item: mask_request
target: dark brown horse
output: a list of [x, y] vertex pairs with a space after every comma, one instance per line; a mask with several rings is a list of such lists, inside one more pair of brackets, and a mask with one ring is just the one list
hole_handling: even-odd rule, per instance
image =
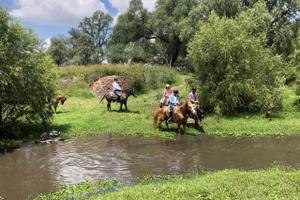
[[121, 103], [120, 104], [120, 112], [122, 109], [124, 104], [126, 110], [128, 110], [127, 103], [128, 97], [132, 95], [132, 96], [136, 97], [136, 95], [133, 89], [130, 89], [130, 90], [122, 92], [120, 98], [118, 102], [117, 97], [113, 92], [108, 92], [104, 95], [100, 101], [100, 104], [104, 99], [105, 98], [107, 102], [107, 110], [110, 111], [111, 111], [111, 102]]
[[[179, 135], [181, 132], [185, 133], [186, 126], [188, 117], [188, 113], [192, 113], [196, 114], [196, 110], [195, 112], [194, 107], [191, 102], [186, 102], [182, 104], [175, 107], [173, 116], [178, 126]], [[160, 127], [162, 122], [165, 121], [167, 128], [169, 128], [168, 126], [169, 110], [169, 106], [165, 106], [161, 108], [158, 108], [154, 116], [154, 120], [155, 126], [158, 130]]]

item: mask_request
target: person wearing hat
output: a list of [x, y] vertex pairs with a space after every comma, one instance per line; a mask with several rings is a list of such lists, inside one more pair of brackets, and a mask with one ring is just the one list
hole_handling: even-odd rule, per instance
[[163, 92], [163, 97], [160, 102], [160, 106], [161, 108], [168, 103], [169, 99], [169, 95], [170, 96], [172, 92], [170, 88], [170, 85], [168, 84], [166, 84], [166, 86]]
[[115, 76], [113, 84], [113, 91], [114, 93], [117, 97], [117, 101], [121, 100], [120, 99], [121, 86], [120, 88], [118, 81], [118, 80]]
[[177, 89], [176, 88], [170, 96], [169, 99], [170, 112], [169, 115], [169, 119], [166, 121], [168, 122], [173, 119], [173, 115], [175, 106], [180, 102], [180, 98], [178, 94], [179, 93]]
[[194, 87], [193, 86], [192, 90], [188, 95], [188, 99], [191, 103], [196, 104], [198, 104], [198, 96], [196, 92], [196, 88]]

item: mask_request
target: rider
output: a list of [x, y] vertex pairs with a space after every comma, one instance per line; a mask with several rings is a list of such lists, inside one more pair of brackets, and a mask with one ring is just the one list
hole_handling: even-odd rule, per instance
[[176, 88], [170, 96], [169, 99], [170, 112], [169, 115], [169, 119], [167, 120], [168, 122], [173, 119], [174, 109], [176, 105], [180, 102], [180, 98], [178, 94], [178, 90]]
[[166, 84], [166, 86], [163, 92], [163, 97], [160, 102], [160, 106], [162, 109], [163, 105], [165, 105], [167, 103], [172, 92], [171, 88], [170, 90], [170, 85], [168, 84]]
[[191, 103], [196, 104], [198, 104], [198, 96], [196, 92], [196, 88], [194, 87], [193, 86], [192, 90], [188, 95], [188, 99]]
[[119, 86], [118, 79], [116, 78], [114, 78], [113, 87], [113, 91], [114, 93], [117, 97], [117, 101], [119, 101], [121, 96], [120, 97], [121, 87]]

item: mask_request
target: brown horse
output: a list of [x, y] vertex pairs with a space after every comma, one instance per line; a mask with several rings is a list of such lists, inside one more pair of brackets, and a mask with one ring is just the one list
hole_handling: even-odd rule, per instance
[[130, 89], [130, 90], [122, 92], [120, 98], [118, 102], [117, 99], [116, 95], [112, 92], [108, 92], [104, 95], [100, 101], [100, 104], [104, 99], [105, 98], [107, 102], [107, 110], [110, 111], [111, 111], [111, 102], [113, 102], [120, 103], [120, 107], [119, 111], [121, 111], [124, 105], [126, 110], [128, 110], [127, 103], [128, 97], [132, 95], [132, 96], [136, 97], [136, 95], [133, 89]]
[[46, 101], [46, 102], [50, 104], [51, 107], [51, 104], [54, 110], [54, 113], [56, 113], [57, 109], [59, 103], [61, 103], [62, 106], [67, 99], [65, 96], [61, 95], [58, 95], [53, 98], [48, 98], [47, 96]]
[[[182, 132], [185, 133], [186, 125], [187, 123], [188, 113], [192, 113], [196, 114], [196, 112], [193, 105], [189, 102], [186, 102], [182, 104], [175, 107], [173, 116], [178, 126], [179, 134]], [[156, 114], [155, 112], [154, 119], [155, 126], [158, 130], [160, 127], [162, 122], [165, 121], [167, 128], [170, 128], [168, 127], [168, 123], [169, 113], [170, 111], [168, 106], [165, 106], [162, 108], [157, 109]]]

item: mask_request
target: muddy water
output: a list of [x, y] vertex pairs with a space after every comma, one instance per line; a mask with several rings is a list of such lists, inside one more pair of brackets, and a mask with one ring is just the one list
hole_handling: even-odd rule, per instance
[[139, 177], [151, 174], [176, 174], [189, 171], [204, 169], [211, 169], [218, 170], [228, 168], [255, 169], [267, 167], [273, 164], [283, 164], [298, 167], [300, 163], [300, 137], [240, 139], [226, 138], [181, 136], [175, 141], [167, 141], [151, 138], [129, 137], [123, 137], [104, 135], [102, 136], [68, 141], [54, 145], [36, 145], [15, 150], [12, 152], [4, 154], [0, 154], [0, 195], [10, 200], [27, 199], [31, 199], [39, 193], [52, 191], [60, 185], [77, 183], [87, 179], [115, 179], [125, 182], [130, 182]]

